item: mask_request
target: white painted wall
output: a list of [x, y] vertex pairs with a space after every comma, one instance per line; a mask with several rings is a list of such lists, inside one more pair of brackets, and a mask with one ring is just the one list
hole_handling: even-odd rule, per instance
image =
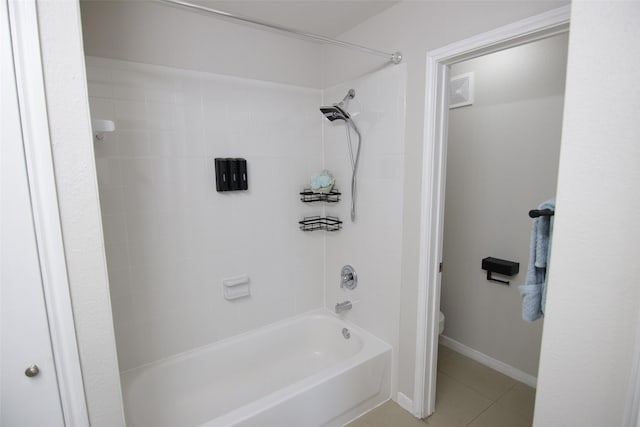
[[[475, 99], [473, 105], [449, 110], [449, 116], [443, 256], [444, 267], [441, 288], [441, 309], [446, 318], [446, 336], [535, 377], [537, 373], [543, 321], [529, 322], [522, 320], [521, 299], [518, 286], [524, 284], [528, 265], [531, 221], [526, 213], [543, 201], [555, 197], [562, 122], [568, 34], [558, 36], [455, 64], [451, 68], [451, 77], [473, 71], [475, 79]], [[520, 262], [520, 273], [509, 278], [510, 286], [487, 281], [485, 271], [481, 269], [481, 260], [489, 256]]]
[[[300, 202], [298, 193], [312, 174], [322, 169], [321, 91], [317, 90], [164, 67], [89, 57], [87, 63], [92, 118], [115, 120], [116, 131], [96, 144], [96, 160], [119, 360], [122, 371], [226, 338], [250, 329], [317, 308], [323, 305], [323, 233], [304, 233], [297, 229], [297, 221], [317, 208]], [[249, 191], [218, 194], [215, 186], [214, 157], [242, 157], [248, 160]], [[244, 274], [250, 276], [251, 297], [233, 302], [223, 299], [222, 279]]]
[[640, 87], [637, 82], [640, 71], [640, 2], [585, 2], [573, 2], [563, 132], [558, 184], [556, 224], [550, 270], [547, 310], [544, 328], [534, 426], [584, 426], [623, 425], [628, 392], [636, 381], [632, 374], [635, 339], [638, 326], [640, 298], [639, 275], [640, 237], [638, 184], [640, 180]]
[[[325, 167], [332, 171], [343, 195], [340, 203], [327, 205], [326, 213], [340, 217], [344, 221], [342, 231], [326, 235], [325, 283], [327, 308], [333, 310], [336, 303], [348, 300], [353, 301], [353, 309], [343, 316], [391, 344], [394, 352], [392, 378], [393, 395], [397, 386], [397, 367], [401, 262], [402, 214], [402, 185], [404, 166], [404, 128], [406, 67], [402, 65], [379, 71], [325, 90], [323, 96], [323, 105], [330, 105], [341, 100], [350, 88], [356, 89], [356, 97], [349, 103], [349, 111], [356, 114], [353, 119], [360, 129], [363, 138], [358, 172], [356, 222], [350, 221], [350, 192], [351, 170], [344, 121], [323, 121]], [[358, 276], [358, 287], [353, 291], [340, 288], [340, 270], [346, 264], [353, 265]], [[357, 135], [352, 131], [353, 150], [357, 146]]]
[[[421, 167], [424, 115], [425, 77], [425, 59], [427, 51], [566, 4], [562, 2], [531, 1], [521, 2], [430, 1], [426, 2], [405, 1], [364, 22], [353, 29], [341, 35], [342, 39], [390, 51], [402, 50], [407, 68], [406, 126], [403, 210], [402, 273], [400, 299], [400, 316], [399, 391], [411, 398], [413, 394], [415, 355], [418, 262], [419, 244], [417, 231], [419, 227]], [[379, 68], [382, 62], [379, 58], [327, 46], [323, 47], [325, 86], [329, 86]]]
[[98, 427], [111, 427], [124, 426], [124, 422], [104, 251], [95, 166], [91, 136], [80, 22], [80, 12], [76, 1], [37, 1], [43, 69], [57, 190], [69, 283], [87, 406], [91, 425]]
[[188, 69], [309, 87], [321, 88], [322, 67], [319, 44], [258, 28], [254, 26], [222, 20], [208, 15], [152, 1], [81, 1], [81, 8], [85, 51], [87, 55]]

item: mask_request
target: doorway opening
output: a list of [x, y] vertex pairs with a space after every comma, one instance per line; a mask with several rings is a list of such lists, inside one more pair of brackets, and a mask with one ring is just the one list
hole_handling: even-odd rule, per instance
[[[411, 412], [421, 418], [431, 415], [435, 410], [441, 295], [441, 282], [445, 275], [440, 270], [481, 276], [479, 280], [452, 277], [462, 282], [461, 286], [452, 285], [444, 292], [445, 332], [454, 336], [443, 339], [449, 347], [478, 361], [529, 385], [535, 384], [541, 327], [527, 323], [519, 317], [514, 320], [507, 320], [520, 310], [517, 285], [523, 284], [528, 262], [528, 243], [513, 256], [508, 243], [515, 232], [500, 228], [510, 222], [525, 227], [523, 234], [526, 242], [529, 238], [527, 210], [536, 208], [538, 202], [554, 196], [557, 171], [560, 124], [552, 125], [554, 135], [537, 135], [556, 147], [544, 163], [551, 166], [539, 191], [529, 192], [510, 177], [522, 168], [503, 155], [526, 156], [537, 147], [525, 144], [526, 151], [518, 143], [528, 141], [522, 135], [516, 140], [517, 131], [514, 120], [507, 117], [516, 111], [513, 107], [526, 92], [542, 94], [526, 102], [532, 115], [535, 101], [564, 94], [564, 78], [560, 87], [542, 89], [543, 78], [533, 78], [534, 88], [523, 83], [535, 67], [522, 63], [532, 59], [533, 51], [543, 52], [551, 44], [565, 45], [569, 25], [569, 7], [563, 7], [427, 53], [427, 84], [421, 227], [420, 278], [419, 284], [415, 386]], [[519, 276], [514, 276], [510, 286], [487, 281], [480, 264], [484, 257], [513, 258], [521, 263]], [[512, 326], [519, 321], [530, 336], [537, 336], [536, 350], [530, 360], [518, 361], [513, 354], [527, 351], [519, 348], [514, 352], [509, 342], [497, 345], [499, 338], [509, 336], [499, 328]], [[496, 63], [489, 65], [489, 73], [481, 67], [475, 72], [468, 67], [482, 65], [491, 55], [503, 61], [515, 60], [521, 71], [517, 76], [522, 84], [514, 86], [507, 76], [500, 78]], [[465, 139], [465, 135], [472, 137], [475, 147], [451, 146], [452, 158], [462, 162], [462, 175], [472, 176], [472, 181], [449, 177], [447, 151], [452, 137]], [[449, 261], [443, 256], [447, 250], [457, 255], [461, 248], [488, 252], [476, 261]], [[479, 134], [477, 128], [489, 128], [499, 122], [511, 127], [502, 145], [497, 133]], [[456, 215], [450, 225], [463, 229], [447, 233], [454, 241], [445, 246], [445, 182], [447, 191], [447, 213]], [[514, 194], [532, 193], [508, 209], [507, 221], [495, 212], [504, 212]], [[496, 223], [499, 231], [483, 237], [485, 222]], [[475, 98], [470, 95], [469, 72], [483, 78], [475, 81]], [[561, 122], [562, 101], [555, 98], [556, 121]], [[475, 327], [484, 328], [486, 335], [479, 345], [478, 331], [468, 332]], [[481, 207], [475, 197], [490, 194], [495, 187], [496, 197], [485, 197]], [[525, 49], [525, 55], [516, 60], [511, 48]], [[473, 243], [468, 241], [469, 230], [481, 231]], [[468, 285], [473, 292], [480, 291], [481, 296], [464, 294]], [[507, 307], [508, 316], [494, 307]], [[528, 204], [522, 215], [518, 203]], [[487, 85], [487, 76], [494, 80], [495, 86]], [[466, 242], [456, 250], [456, 239]], [[450, 103], [449, 94], [451, 88], [456, 96]], [[476, 178], [487, 174], [486, 183]], [[450, 78], [461, 77], [452, 86]], [[457, 127], [449, 133], [449, 122]], [[471, 115], [472, 110], [480, 111], [480, 116]], [[447, 326], [447, 311], [452, 313]], [[528, 173], [522, 180], [531, 181]], [[530, 131], [521, 130], [531, 138]], [[482, 242], [492, 242], [484, 248]], [[458, 219], [463, 226], [455, 226]], [[449, 111], [450, 104], [457, 108]], [[500, 172], [493, 177], [491, 171]], [[504, 183], [505, 189], [497, 190]], [[464, 218], [468, 213], [473, 219]]]
[[[450, 65], [450, 108], [448, 113], [445, 210], [444, 219], [440, 310], [444, 315], [446, 330], [440, 335], [436, 393], [456, 387], [458, 393], [449, 401], [459, 407], [467, 404], [466, 421], [488, 422], [493, 419], [514, 419], [526, 426], [532, 423], [543, 319], [524, 321], [519, 285], [525, 284], [528, 270], [532, 219], [526, 214], [546, 201], [555, 199], [564, 101], [568, 35], [565, 33]], [[440, 398], [436, 408], [436, 416], [450, 405]], [[475, 91], [472, 104], [463, 98], [471, 99], [471, 88]], [[467, 86], [472, 77], [475, 83], [473, 88]]]

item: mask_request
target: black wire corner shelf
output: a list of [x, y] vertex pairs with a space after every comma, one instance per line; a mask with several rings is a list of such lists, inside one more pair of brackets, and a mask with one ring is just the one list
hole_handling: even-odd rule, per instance
[[330, 216], [323, 217], [319, 216], [314, 216], [310, 217], [304, 217], [304, 219], [299, 222], [299, 226], [300, 230], [305, 231], [326, 231], [331, 232], [340, 230], [342, 227], [342, 221], [336, 217]]
[[336, 203], [340, 201], [341, 193], [340, 191], [334, 188], [329, 193], [323, 193], [315, 192], [309, 188], [305, 188], [302, 192], [299, 193], [301, 197], [300, 200], [305, 203], [318, 202]]

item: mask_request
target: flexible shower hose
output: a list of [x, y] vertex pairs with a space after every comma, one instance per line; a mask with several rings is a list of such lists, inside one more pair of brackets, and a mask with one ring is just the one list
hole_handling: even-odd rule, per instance
[[[352, 168], [351, 191], [351, 221], [354, 222], [356, 217], [357, 180], [357, 171], [360, 153], [361, 143], [361, 134], [355, 123], [351, 118], [347, 118], [345, 128], [347, 134], [349, 153]], [[355, 158], [354, 157], [350, 130], [348, 124], [351, 124], [358, 136], [358, 143]]]

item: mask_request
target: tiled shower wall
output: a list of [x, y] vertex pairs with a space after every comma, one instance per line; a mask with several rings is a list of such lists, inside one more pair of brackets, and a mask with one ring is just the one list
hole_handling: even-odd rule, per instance
[[[317, 213], [320, 208], [300, 203], [298, 192], [323, 163], [322, 118], [318, 110], [322, 92], [318, 90], [93, 57], [86, 58], [92, 119], [114, 119], [117, 131], [94, 143], [120, 370], [125, 370], [228, 337], [324, 305], [324, 234], [302, 232], [297, 229], [297, 221], [306, 214]], [[246, 157], [248, 164], [249, 188], [248, 192], [216, 193], [213, 163], [215, 157]], [[223, 299], [222, 278], [248, 273], [251, 281], [251, 297], [231, 302]]]
[[[195, 348], [283, 318], [348, 299], [354, 302], [353, 310], [343, 315], [391, 344], [397, 353], [398, 343], [404, 159], [405, 65], [390, 67], [324, 91], [148, 65], [89, 57], [87, 63], [92, 119], [114, 119], [117, 131], [94, 143], [120, 370], [125, 370]], [[360, 163], [356, 222], [349, 221], [350, 191], [350, 168], [344, 122], [327, 122], [317, 108], [341, 100], [350, 87], [357, 91], [349, 107], [363, 135]], [[244, 157], [248, 160], [249, 192], [216, 193], [213, 164], [214, 157]], [[343, 195], [341, 203], [330, 205], [301, 203], [298, 194], [311, 175], [324, 167], [331, 170]], [[302, 233], [296, 225], [301, 216], [325, 213], [339, 216], [344, 222], [342, 231]], [[233, 302], [223, 299], [222, 278], [247, 273], [251, 279], [251, 297]], [[354, 265], [361, 281], [356, 291], [345, 291], [339, 288], [339, 270], [345, 263]]]
[[[341, 232], [326, 235], [326, 305], [330, 310], [338, 302], [351, 299], [354, 308], [343, 316], [368, 330], [391, 345], [397, 361], [400, 311], [399, 307], [401, 272], [404, 171], [404, 142], [406, 66], [402, 64], [389, 67], [322, 91], [325, 105], [340, 101], [351, 87], [356, 90], [356, 97], [349, 103], [349, 109], [362, 134], [361, 155], [358, 170], [356, 222], [350, 222], [350, 201], [349, 188], [351, 173], [344, 122], [324, 122], [325, 167], [333, 171], [344, 195], [343, 202], [327, 207], [327, 212], [341, 217], [345, 223]], [[340, 270], [344, 264], [351, 264], [358, 274], [359, 284], [353, 292], [339, 287]], [[356, 133], [351, 131], [354, 153], [357, 142]], [[397, 366], [393, 366], [392, 383], [395, 387]]]

